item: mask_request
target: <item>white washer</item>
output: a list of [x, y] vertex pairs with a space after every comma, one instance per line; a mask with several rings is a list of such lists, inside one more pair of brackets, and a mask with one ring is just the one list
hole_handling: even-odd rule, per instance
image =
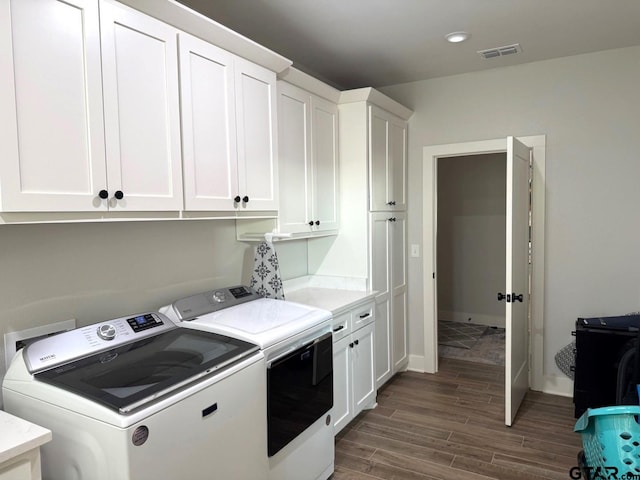
[[219, 333], [260, 345], [266, 360], [267, 396], [267, 412], [266, 419], [268, 436], [269, 478], [273, 480], [326, 480], [334, 471], [334, 434], [331, 416], [333, 403], [332, 328], [331, 312], [288, 301], [263, 298], [247, 287], [237, 286], [207, 292], [181, 299], [160, 310], [179, 325], [187, 328]]
[[67, 332], [35, 342], [16, 354], [3, 382], [4, 407], [8, 412], [50, 429], [54, 439], [42, 447], [42, 478], [53, 480], [132, 480], [237, 478], [248, 479], [268, 479], [268, 463], [266, 449], [264, 356], [256, 345], [212, 333], [178, 328], [162, 314], [152, 312], [118, 319]]

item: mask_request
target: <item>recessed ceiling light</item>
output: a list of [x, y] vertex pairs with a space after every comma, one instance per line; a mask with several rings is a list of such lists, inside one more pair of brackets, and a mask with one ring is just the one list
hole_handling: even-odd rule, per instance
[[452, 43], [459, 43], [464, 41], [468, 39], [470, 35], [466, 32], [460, 31], [458, 32], [453, 32], [446, 35], [445, 36], [446, 40]]

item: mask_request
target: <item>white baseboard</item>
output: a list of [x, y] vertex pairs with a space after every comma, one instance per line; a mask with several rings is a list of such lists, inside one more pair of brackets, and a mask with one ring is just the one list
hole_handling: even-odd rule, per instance
[[543, 387], [542, 391], [545, 393], [567, 397], [573, 397], [573, 380], [569, 379], [568, 377], [552, 375], [545, 375], [544, 380]]
[[494, 326], [504, 328], [505, 326], [505, 316], [491, 315], [466, 312], [438, 311], [438, 319], [464, 323], [471, 323], [479, 325]]
[[417, 355], [409, 355], [409, 359], [407, 367], [407, 370], [410, 371], [422, 373], [425, 373], [425, 357]]

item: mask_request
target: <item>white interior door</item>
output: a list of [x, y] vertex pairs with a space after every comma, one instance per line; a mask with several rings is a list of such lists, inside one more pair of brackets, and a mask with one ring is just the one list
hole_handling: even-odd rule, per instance
[[507, 137], [507, 190], [506, 213], [506, 331], [505, 386], [505, 424], [511, 426], [520, 405], [529, 387], [529, 336], [528, 315], [529, 293], [529, 177], [530, 149], [513, 137]]

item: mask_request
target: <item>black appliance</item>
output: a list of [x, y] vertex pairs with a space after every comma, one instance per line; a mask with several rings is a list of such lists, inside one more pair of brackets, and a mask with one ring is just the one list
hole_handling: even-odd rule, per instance
[[267, 371], [267, 411], [268, 433], [268, 457], [274, 455], [326, 413], [333, 407], [332, 333], [329, 332], [311, 343], [270, 362]]
[[574, 391], [574, 414], [577, 419], [586, 409], [623, 404], [638, 404], [636, 384], [640, 382], [640, 314], [619, 316], [586, 318], [577, 318], [575, 334], [576, 338]]

